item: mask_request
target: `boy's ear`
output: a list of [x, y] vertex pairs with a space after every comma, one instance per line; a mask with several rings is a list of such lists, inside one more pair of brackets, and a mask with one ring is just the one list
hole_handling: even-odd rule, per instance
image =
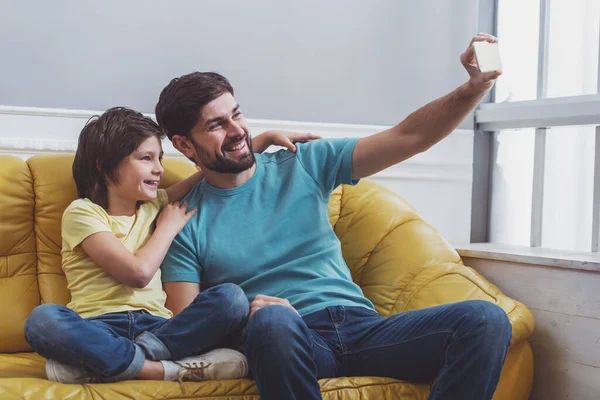
[[188, 158], [190, 159], [194, 159], [195, 153], [195, 149], [191, 142], [185, 137], [180, 135], [174, 135], [171, 140], [174, 147]]

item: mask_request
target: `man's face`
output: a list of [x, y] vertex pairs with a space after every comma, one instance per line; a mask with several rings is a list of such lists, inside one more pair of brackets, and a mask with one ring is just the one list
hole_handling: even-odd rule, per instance
[[201, 167], [220, 173], [237, 174], [247, 170], [255, 164], [255, 158], [252, 152], [251, 138], [247, 124], [238, 104], [230, 93], [225, 93], [205, 106], [196, 125], [191, 129], [190, 139], [195, 150], [195, 162]]

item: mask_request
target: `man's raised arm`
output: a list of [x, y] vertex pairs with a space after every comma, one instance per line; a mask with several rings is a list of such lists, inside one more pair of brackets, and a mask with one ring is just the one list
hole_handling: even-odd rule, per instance
[[477, 66], [472, 44], [476, 41], [497, 42], [496, 38], [490, 34], [480, 33], [472, 39], [467, 49], [460, 57], [461, 62], [467, 71], [470, 77], [469, 81], [450, 93], [424, 106], [411, 114], [404, 120], [392, 128], [359, 140], [354, 149], [352, 161], [352, 179], [358, 179], [371, 175], [407, 159], [418, 153], [425, 151], [455, 130], [476, 106], [493, 85], [501, 71], [480, 72]]

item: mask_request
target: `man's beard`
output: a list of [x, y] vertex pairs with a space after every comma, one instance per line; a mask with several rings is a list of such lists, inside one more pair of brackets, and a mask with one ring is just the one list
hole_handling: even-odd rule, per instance
[[249, 153], [244, 155], [240, 160], [234, 160], [230, 159], [223, 155], [228, 153], [224, 150], [225, 144], [221, 148], [221, 154], [215, 154], [214, 157], [210, 157], [208, 152], [203, 149], [193, 140], [192, 141], [202, 166], [208, 169], [219, 173], [232, 174], [237, 174], [245, 171], [252, 167], [255, 163], [255, 157], [252, 151], [252, 143], [249, 135], [246, 135], [245, 140]]

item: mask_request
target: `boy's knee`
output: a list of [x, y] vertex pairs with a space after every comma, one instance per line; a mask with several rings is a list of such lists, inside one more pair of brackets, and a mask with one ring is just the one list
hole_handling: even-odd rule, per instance
[[31, 344], [32, 336], [43, 336], [49, 338], [53, 336], [54, 329], [58, 322], [62, 307], [54, 304], [45, 304], [36, 307], [29, 315], [25, 323], [24, 331], [25, 337], [28, 343]]
[[221, 298], [220, 301], [226, 311], [226, 315], [236, 320], [244, 321], [247, 319], [249, 312], [249, 303], [246, 295], [242, 289], [237, 285], [230, 283], [225, 283], [212, 287], [210, 290], [214, 291], [219, 294]]
[[229, 301], [235, 303], [239, 302], [243, 302], [248, 303], [247, 297], [242, 289], [238, 285], [231, 283], [226, 283], [218, 285], [215, 289], [219, 290]]
[[45, 304], [36, 307], [30, 314], [27, 319], [25, 325], [26, 330], [40, 329], [44, 329], [53, 322], [57, 320], [57, 317], [60, 312], [58, 307], [61, 307], [54, 304]]

